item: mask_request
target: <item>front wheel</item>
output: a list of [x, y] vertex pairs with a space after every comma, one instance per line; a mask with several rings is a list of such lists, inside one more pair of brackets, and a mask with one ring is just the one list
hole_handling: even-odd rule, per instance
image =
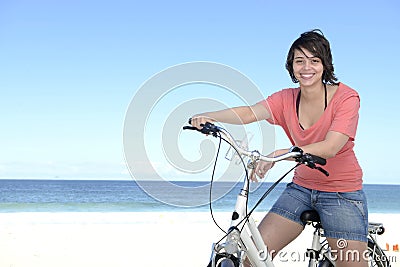
[[[226, 253], [218, 253], [215, 257], [215, 266], [218, 267], [239, 267], [239, 259], [232, 255], [230, 255]], [[207, 267], [212, 267], [212, 261], [210, 261]]]
[[323, 260], [319, 262], [318, 267], [334, 267], [334, 266], [328, 259], [324, 258]]
[[231, 259], [225, 258], [223, 259], [219, 262], [217, 266], [220, 267], [235, 267], [235, 266], [234, 262]]

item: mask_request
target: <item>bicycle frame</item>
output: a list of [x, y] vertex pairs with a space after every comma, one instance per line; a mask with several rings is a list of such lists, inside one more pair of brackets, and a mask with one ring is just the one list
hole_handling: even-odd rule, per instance
[[[269, 253], [255, 222], [251, 215], [247, 215], [247, 205], [249, 181], [247, 176], [245, 177], [242, 189], [239, 195], [238, 195], [229, 230], [224, 244], [213, 244], [211, 262], [211, 266], [216, 266], [216, 256], [220, 253], [224, 252], [230, 255], [236, 254], [237, 258], [242, 261], [247, 257], [252, 265], [256, 267], [273, 267], [272, 257]], [[201, 131], [204, 134], [211, 134], [216, 138], [219, 132], [221, 138], [224, 137], [224, 140], [231, 144], [231, 145], [240, 156], [245, 156], [249, 157], [250, 161], [248, 168], [253, 171], [257, 161], [261, 160], [271, 162], [277, 162], [289, 158], [301, 158], [303, 155], [302, 149], [292, 150], [285, 154], [273, 157], [268, 157], [255, 150], [249, 151], [239, 146], [229, 132], [222, 128], [212, 124], [206, 123]], [[302, 163], [307, 165], [311, 168], [316, 168], [328, 175], [328, 173], [315, 165], [314, 161], [324, 166], [326, 160], [307, 154], [304, 155], [308, 157]], [[199, 130], [196, 128], [187, 126], [182, 129]], [[238, 227], [243, 227], [239, 232]]]
[[[318, 222], [317, 225], [313, 227], [315, 228], [313, 235], [312, 245], [311, 249], [307, 249], [307, 256], [310, 258], [308, 266], [310, 267], [314, 267], [319, 266], [321, 259], [322, 258], [329, 262], [332, 266], [335, 266], [335, 263], [329, 250], [323, 246], [321, 242], [321, 238], [323, 235], [323, 229], [322, 227]], [[326, 239], [323, 241], [327, 243], [327, 240]]]
[[[232, 215], [230, 227], [225, 237], [225, 243], [214, 243], [212, 247], [211, 263], [208, 265], [212, 267], [220, 266], [243, 266], [243, 261], [247, 258], [252, 267], [274, 267], [271, 256], [266, 245], [251, 214], [247, 214], [247, 209], [249, 181], [247, 175], [244, 180], [243, 186], [237, 198], [235, 209]], [[260, 160], [268, 162], [277, 162], [289, 158], [295, 158], [299, 164], [304, 164], [313, 169], [316, 169], [328, 176], [328, 172], [315, 164], [325, 165], [325, 160], [314, 155], [306, 154], [303, 155], [303, 151], [297, 147], [293, 147], [289, 152], [278, 156], [272, 157], [265, 156], [255, 150], [249, 151], [239, 146], [232, 137], [229, 132], [222, 128], [207, 122], [201, 130], [191, 126], [186, 126], [182, 129], [197, 130], [204, 134], [211, 134], [215, 137], [219, 136], [231, 145], [240, 156], [247, 156], [250, 160], [247, 168], [254, 172], [255, 163]], [[324, 266], [336, 266], [327, 244], [326, 238], [321, 244], [321, 237], [323, 237], [323, 229], [321, 223], [316, 220], [312, 222], [307, 220], [306, 224], [313, 224], [315, 229], [311, 248], [306, 251], [309, 258], [309, 267]], [[390, 266], [390, 262], [386, 260], [382, 261], [374, 258], [385, 256], [382, 250], [376, 242], [374, 235], [384, 233], [383, 225], [379, 223], [370, 223], [368, 231], [371, 239], [371, 243], [374, 247], [374, 252], [372, 262], [381, 262], [381, 266]], [[221, 265], [219, 261], [221, 258]]]
[[[236, 254], [236, 258], [240, 261], [239, 266], [243, 266], [243, 260], [248, 259], [252, 267], [274, 267], [271, 254], [269, 253], [255, 222], [251, 214], [247, 217], [247, 201], [248, 193], [247, 188], [249, 181], [246, 179], [241, 190], [237, 197], [235, 208], [232, 214], [230, 226], [224, 243], [213, 244], [212, 248], [211, 263], [211, 267], [217, 266], [217, 255], [225, 253], [232, 255]], [[311, 248], [304, 251], [309, 258], [308, 267], [325, 266], [335, 266], [335, 261], [330, 252], [326, 239], [320, 240], [324, 237], [322, 225], [318, 222], [313, 224], [314, 229]], [[377, 251], [382, 251], [376, 241], [375, 235], [381, 235], [384, 231], [383, 224], [369, 222], [368, 236], [373, 243]], [[390, 266], [389, 262], [377, 266]], [[321, 260], [326, 263], [330, 265], [321, 265]], [[379, 254], [380, 258], [383, 256]]]
[[[233, 211], [229, 232], [226, 238], [226, 242], [221, 245], [219, 244], [213, 244], [212, 261], [212, 267], [216, 266], [216, 255], [224, 250], [231, 254], [236, 253], [239, 259], [242, 260], [247, 256], [252, 265], [256, 267], [273, 267], [272, 258], [269, 254], [266, 246], [263, 240], [255, 222], [251, 215], [246, 218], [247, 202], [248, 192], [247, 190], [249, 181], [246, 178], [243, 187], [237, 197], [234, 213]], [[236, 239], [234, 235], [238, 233], [238, 227], [244, 227], [240, 232], [240, 238]], [[228, 242], [233, 242], [233, 245]], [[230, 248], [226, 248], [230, 245]]]
[[[233, 211], [229, 230], [224, 243], [220, 244], [212, 244], [211, 266], [213, 267], [217, 266], [216, 257], [219, 253], [235, 254], [240, 261], [239, 267], [243, 265], [243, 260], [247, 258], [253, 267], [274, 267], [272, 260], [272, 255], [268, 252], [268, 248], [264, 242], [253, 217], [246, 214], [248, 192], [247, 190], [249, 181], [246, 178], [242, 188], [238, 195], [234, 211]], [[310, 258], [308, 266], [313, 267], [317, 266], [321, 260], [320, 255], [324, 256], [325, 258], [330, 259], [330, 254], [328, 249], [324, 249], [321, 243], [321, 236], [323, 235], [323, 231], [322, 227], [314, 227], [316, 228], [313, 235], [312, 246], [307, 251]], [[334, 265], [334, 260], [329, 262]], [[240, 226], [242, 229], [239, 231]]]

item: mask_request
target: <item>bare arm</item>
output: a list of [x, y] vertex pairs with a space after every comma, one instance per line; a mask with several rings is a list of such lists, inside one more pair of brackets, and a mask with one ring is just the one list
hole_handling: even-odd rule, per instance
[[[309, 153], [323, 158], [328, 159], [335, 156], [343, 147], [345, 145], [349, 138], [347, 135], [337, 132], [329, 131], [326, 136], [326, 137], [323, 141], [303, 146], [301, 148], [305, 153]], [[274, 166], [268, 162], [264, 162], [260, 161], [257, 165], [255, 170], [252, 174], [251, 179], [256, 181], [255, 175], [260, 176], [258, 177], [263, 178], [268, 170]], [[287, 153], [290, 149], [280, 149], [271, 153], [269, 156], [275, 156]]]
[[301, 147], [305, 153], [309, 153], [323, 158], [328, 159], [334, 157], [343, 147], [349, 139], [350, 138], [346, 135], [338, 132], [333, 131], [329, 131], [326, 136], [324, 140], [320, 142], [314, 143], [304, 146]]
[[243, 106], [226, 109], [212, 112], [208, 112], [200, 114], [194, 115], [192, 118], [192, 125], [200, 129], [202, 127], [199, 125], [209, 122], [219, 122], [231, 124], [246, 124], [261, 120], [265, 120], [270, 118], [270, 114], [268, 110], [261, 104], [257, 103], [257, 104], [250, 106]]
[[[343, 147], [345, 145], [349, 138], [347, 135], [337, 132], [333, 131], [329, 131], [323, 141], [318, 142], [303, 146], [300, 147], [304, 153], [308, 153], [314, 155], [327, 159], [334, 157]], [[288, 152], [290, 149], [281, 149], [276, 151], [270, 154], [273, 155], [280, 155]]]

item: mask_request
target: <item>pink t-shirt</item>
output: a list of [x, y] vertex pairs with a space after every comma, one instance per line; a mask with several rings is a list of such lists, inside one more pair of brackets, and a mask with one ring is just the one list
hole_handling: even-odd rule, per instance
[[261, 102], [265, 107], [269, 109], [272, 116], [268, 121], [273, 124], [280, 125], [284, 130], [293, 145], [302, 146], [317, 142], [323, 141], [329, 131], [339, 132], [349, 136], [349, 139], [342, 149], [332, 158], [327, 159], [327, 163], [324, 167], [330, 174], [328, 177], [316, 170], [311, 169], [306, 166], [302, 165], [296, 168], [294, 175], [293, 182], [306, 188], [330, 192], [346, 192], [358, 190], [362, 188], [362, 171], [359, 165], [353, 150], [358, 121], [358, 112], [360, 105], [360, 101], [358, 93], [354, 90], [340, 82], [338, 88], [320, 119], [313, 125], [309, 128], [304, 130], [300, 127], [296, 111], [296, 101], [300, 88], [294, 88], [285, 89], [273, 94]]

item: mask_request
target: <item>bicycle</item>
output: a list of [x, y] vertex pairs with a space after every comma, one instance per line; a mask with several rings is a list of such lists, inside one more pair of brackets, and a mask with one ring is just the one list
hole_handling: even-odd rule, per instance
[[[326, 164], [326, 160], [317, 156], [305, 153], [298, 147], [294, 147], [287, 153], [273, 157], [267, 157], [256, 150], [252, 151], [247, 150], [238, 145], [233, 137], [226, 129], [207, 122], [200, 130], [192, 126], [184, 126], [183, 130], [196, 130], [206, 135], [211, 135], [220, 139], [220, 145], [222, 140], [228, 143], [235, 151], [242, 161], [246, 173], [242, 188], [238, 194], [234, 210], [232, 214], [230, 226], [223, 237], [217, 242], [213, 243], [211, 257], [208, 267], [242, 267], [246, 258], [253, 267], [273, 267], [272, 258], [252, 216], [255, 209], [284, 177], [290, 173], [293, 169], [302, 164], [322, 172], [328, 177], [329, 173], [321, 167]], [[250, 182], [248, 170], [254, 171], [257, 161], [277, 162], [288, 158], [292, 158], [297, 162], [296, 166], [292, 168], [272, 185], [264, 194], [252, 209], [248, 211], [249, 184]], [[318, 213], [312, 210], [302, 212], [301, 219], [306, 225], [311, 225], [315, 228], [313, 235], [311, 248], [307, 249], [306, 256], [309, 257], [308, 267], [328, 267], [335, 266], [334, 258], [328, 245]], [[384, 233], [384, 228], [382, 223], [369, 223], [368, 232], [368, 257], [370, 266], [389, 267], [390, 262], [376, 241], [376, 235], [380, 235]], [[244, 156], [249, 158], [248, 164], [244, 164]], [[219, 147], [216, 157], [218, 157]]]

